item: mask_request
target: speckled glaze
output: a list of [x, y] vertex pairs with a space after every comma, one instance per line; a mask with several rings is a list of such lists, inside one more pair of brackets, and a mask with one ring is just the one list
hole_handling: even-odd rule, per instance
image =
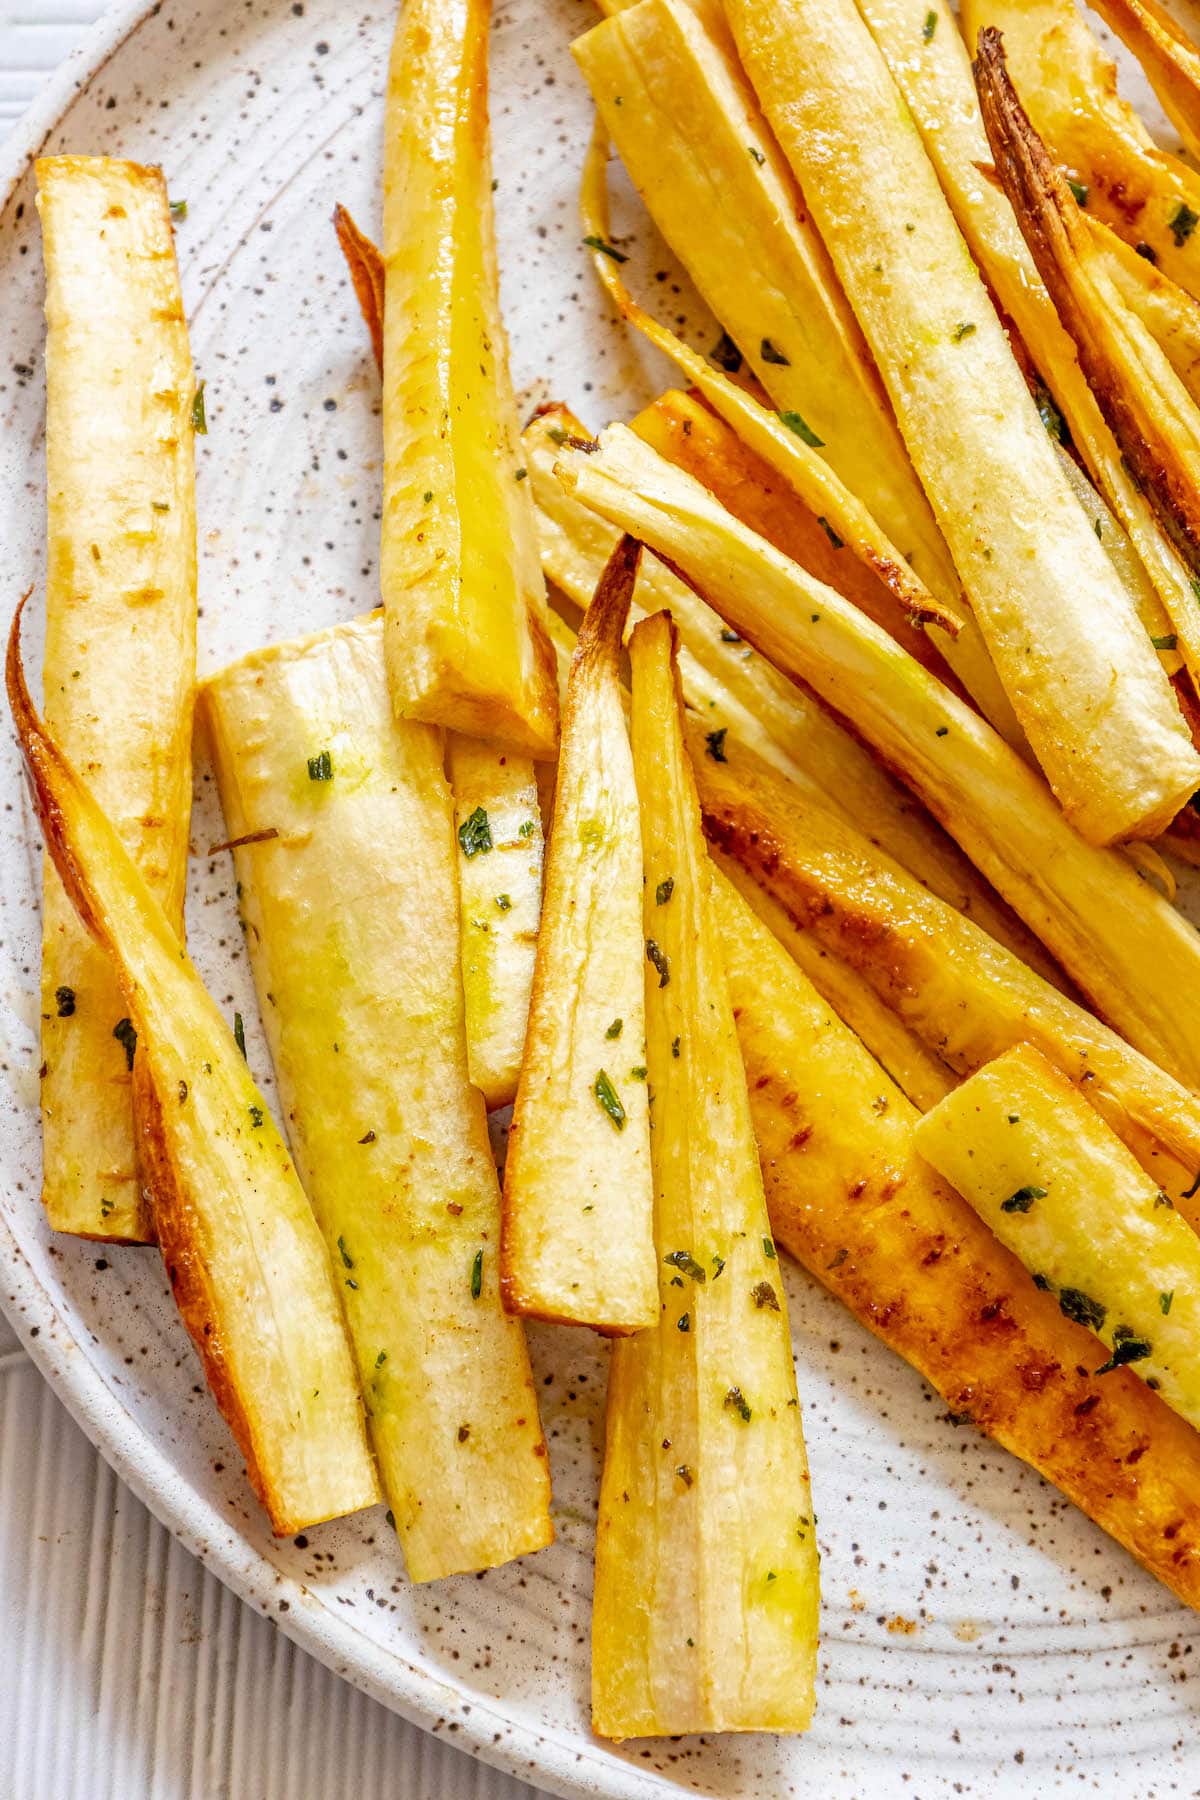
[[[759, 1737], [602, 1747], [587, 1728], [590, 1555], [602, 1427], [605, 1352], [585, 1334], [538, 1329], [533, 1348], [553, 1464], [558, 1541], [553, 1549], [485, 1577], [412, 1590], [381, 1509], [287, 1542], [273, 1541], [172, 1309], [156, 1253], [48, 1239], [38, 1199], [36, 971], [39, 850], [9, 733], [0, 734], [0, 1248], [0, 1299], [47, 1377], [115, 1467], [197, 1556], [317, 1657], [411, 1719], [556, 1793], [633, 1800], [679, 1793], [762, 1799], [1091, 1793], [1192, 1794], [1200, 1785], [1193, 1661], [1200, 1624], [1043, 1482], [946, 1413], [939, 1399], [802, 1274], [787, 1272], [823, 1559], [823, 1647], [816, 1726], [798, 1743]], [[375, 230], [389, 5], [339, 6], [335, 0], [166, 0], [116, 8], [11, 141], [0, 174], [0, 572], [0, 615], [42, 574], [44, 524], [41, 267], [28, 158], [43, 148], [123, 154], [164, 164], [173, 196], [189, 201], [178, 247], [198, 369], [207, 382], [208, 437], [199, 444], [202, 667], [375, 603], [380, 464], [378, 384], [328, 218], [339, 198]], [[608, 316], [578, 245], [574, 190], [589, 114], [566, 47], [590, 16], [580, 0], [500, 0], [495, 23], [494, 110], [504, 294], [518, 385], [567, 400], [596, 425], [648, 398], [664, 370]], [[223, 831], [200, 751], [188, 928], [199, 965], [224, 1005], [257, 1018], [224, 859], [204, 856]], [[618, 194], [617, 228], [637, 232], [631, 274], [662, 313], [706, 343], [714, 330], [664, 249]], [[261, 1038], [251, 1035], [251, 1061], [271, 1093]], [[31, 606], [27, 639], [35, 666], [41, 619]]]

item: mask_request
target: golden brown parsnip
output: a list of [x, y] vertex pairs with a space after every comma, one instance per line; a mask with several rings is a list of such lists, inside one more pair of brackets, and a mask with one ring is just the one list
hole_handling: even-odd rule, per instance
[[1187, 1603], [1200, 1607], [1200, 1438], [1127, 1369], [1095, 1379], [1095, 1339], [1063, 1315], [1054, 1296], [1039, 1290], [968, 1205], [914, 1153], [915, 1111], [733, 892], [718, 880], [714, 892], [772, 1223], [779, 1242], [942, 1395], [950, 1408], [1037, 1469]]
[[433, 727], [393, 719], [383, 670], [383, 619], [378, 615], [247, 656], [205, 683], [202, 697], [229, 833], [245, 842], [234, 851], [250, 957], [296, 1161], [328, 1245], [346, 1314], [382, 1483], [413, 1581], [496, 1565], [551, 1541], [547, 1461], [521, 1328], [502, 1314], [498, 1283], [499, 1193], [482, 1100], [469, 1082], [458, 959], [456, 841], [440, 735]]
[[913, 1135], [916, 1149], [969, 1203], [1043, 1290], [1055, 1295], [1064, 1314], [1093, 1330], [1106, 1347], [1093, 1357], [1094, 1375], [1129, 1366], [1193, 1427], [1200, 1425], [1200, 1239], [1093, 1108], [1038, 1051], [1022, 1043], [981, 1069], [920, 1120]]
[[491, 1110], [510, 1104], [515, 1097], [526, 1033], [541, 904], [544, 843], [537, 782], [531, 761], [453, 732], [447, 736], [446, 761], [453, 792], [457, 842], [461, 960], [469, 1073]]
[[487, 53], [490, 0], [406, 0], [396, 29], [388, 80], [384, 190], [385, 295], [383, 380], [384, 488], [381, 564], [389, 680], [396, 710], [535, 756], [553, 756], [557, 738], [557, 691], [543, 617], [545, 602], [531, 507], [519, 465], [517, 424], [498, 300], [487, 105]]
[[1179, 1186], [1188, 1186], [1200, 1164], [1200, 1100], [921, 885], [843, 820], [730, 740], [722, 762], [696, 754], [694, 763], [709, 840], [761, 882], [795, 927], [859, 971], [932, 1054], [965, 1076], [1021, 1040], [1035, 1044], [1082, 1090], [1140, 1157], [1150, 1142], [1169, 1150], [1185, 1172]]
[[1184, 145], [1194, 158], [1200, 154], [1200, 50], [1157, 0], [1097, 0], [1095, 11], [1137, 57], [1167, 115], [1176, 126]]
[[123, 1042], [140, 1076], [142, 1162], [158, 1240], [177, 1303], [202, 1360], [210, 1386], [246, 1460], [248, 1476], [279, 1535], [373, 1504], [380, 1496], [329, 1256], [290, 1157], [226, 1022], [202, 985], [168, 917], [145, 883], [118, 835], [33, 708], [20, 661], [19, 609], [10, 635], [7, 670], [9, 700], [48, 848], [80, 919], [113, 960], [121, 983], [128, 1023]]
[[795, 679], [806, 681], [831, 707], [853, 718], [862, 736], [908, 783], [1095, 1005], [1134, 1045], [1187, 1085], [1200, 1088], [1200, 1023], [1177, 1000], [1200, 976], [1200, 937], [1170, 904], [1137, 876], [1125, 857], [1087, 844], [1068, 826], [1045, 784], [983, 720], [831, 589], [815, 582], [734, 520], [693, 479], [666, 464], [623, 427], [609, 427], [591, 456], [563, 449], [562, 475], [579, 499], [643, 541], [695, 582], [730, 625]]
[[818, 1557], [784, 1291], [767, 1217], [742, 1064], [709, 891], [710, 871], [686, 752], [668, 616], [658, 613], [636, 627], [631, 640], [633, 742], [641, 802], [645, 889], [647, 1056], [654, 1120], [651, 1136], [660, 1317], [655, 1327], [614, 1345], [597, 1537], [593, 1633], [593, 1724], [607, 1737], [717, 1730], [804, 1730], [812, 1717], [817, 1642]]
[[605, 569], [583, 622], [568, 678], [543, 907], [526, 1040], [505, 1165], [501, 1278], [505, 1304], [513, 1312], [589, 1325], [612, 1334], [653, 1326], [657, 1316], [643, 996], [642, 875], [637, 793], [620, 688], [621, 640], [637, 573], [638, 546], [623, 538]]
[[1033, 751], [1069, 820], [1087, 841], [1100, 845], [1161, 832], [1200, 782], [1200, 759], [1135, 607], [1075, 499], [909, 114], [854, 0], [830, 0], [818, 7], [801, 0], [727, 0], [726, 12], [763, 110], [798, 178], [885, 383], [900, 427], [1006, 691]]
[[[161, 170], [99, 157], [58, 156], [39, 159], [37, 177], [46, 276], [47, 480], [48, 542], [44, 692], [48, 725], [110, 818], [175, 930], [181, 934], [191, 787], [191, 725], [195, 654], [196, 571], [192, 409], [195, 389], [165, 184]], [[113, 1035], [127, 1013], [113, 962], [81, 927], [48, 858], [44, 886], [42, 1017], [43, 1194], [51, 1227], [95, 1237], [146, 1242], [153, 1229], [137, 1180], [129, 1071], [124, 1047]]]
[[1162, 271], [1194, 297], [1200, 299], [1200, 239], [1194, 232], [1200, 213], [1200, 177], [1193, 168], [1160, 149], [1133, 107], [1119, 94], [1116, 66], [1102, 48], [1072, 0], [962, 0], [962, 33], [973, 56], [981, 29], [993, 26], [1001, 31], [1015, 87], [1037, 133], [1086, 198], [1086, 208], [1134, 246], [1145, 245]]

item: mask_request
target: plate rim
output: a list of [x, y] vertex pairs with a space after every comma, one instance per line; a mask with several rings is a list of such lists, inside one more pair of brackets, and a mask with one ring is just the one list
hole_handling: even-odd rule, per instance
[[[394, 1652], [381, 1652], [353, 1626], [313, 1599], [306, 1585], [247, 1545], [198, 1494], [118, 1402], [94, 1364], [68, 1313], [58, 1310], [23, 1252], [4, 1211], [0, 1208], [0, 1242], [7, 1279], [0, 1306], [25, 1351], [84, 1434], [143, 1505], [197, 1560], [243, 1601], [327, 1669], [430, 1734], [439, 1720], [456, 1719], [454, 1748], [523, 1782], [533, 1773], [540, 1788], [568, 1800], [654, 1800], [675, 1784], [659, 1773], [651, 1776], [581, 1732], [575, 1737], [541, 1731], [512, 1717], [501, 1700], [473, 1694], [467, 1700], [436, 1672]], [[32, 163], [69, 108], [124, 46], [161, 8], [161, 0], [110, 0], [110, 4], [48, 79], [0, 146], [0, 218], [7, 212]], [[285, 1614], [277, 1609], [281, 1597], [290, 1603]]]

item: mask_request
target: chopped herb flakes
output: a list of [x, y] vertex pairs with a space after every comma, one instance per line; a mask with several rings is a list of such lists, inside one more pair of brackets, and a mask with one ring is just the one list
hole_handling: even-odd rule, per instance
[[1087, 206], [1089, 195], [1089, 184], [1068, 177], [1068, 185], [1078, 205], [1082, 208]]
[[1036, 395], [1036, 405], [1044, 426], [1048, 433], [1055, 441], [1064, 444], [1068, 441], [1068, 433], [1063, 419], [1047, 390], [1039, 384]]
[[628, 256], [606, 241], [598, 236], [589, 235], [584, 237], [582, 241], [585, 246], [608, 257], [615, 263], [622, 264], [628, 261]]
[[623, 1027], [623, 1018], [615, 1018], [605, 1033], [605, 1037], [610, 1040], [618, 1038], [621, 1034]]
[[76, 997], [73, 989], [66, 985], [57, 987], [55, 995], [57, 1017], [64, 1018], [72, 1016], [76, 1010]]
[[1080, 1290], [1064, 1286], [1059, 1295], [1060, 1309], [1068, 1319], [1097, 1331], [1103, 1326], [1107, 1310], [1105, 1306]]
[[670, 977], [669, 959], [654, 940], [649, 938], [646, 941], [646, 957], [659, 973], [659, 987], [664, 987], [669, 983]]
[[1093, 1372], [1097, 1376], [1138, 1361], [1144, 1360], [1152, 1354], [1152, 1347], [1149, 1341], [1137, 1337], [1130, 1326], [1120, 1325], [1113, 1331], [1113, 1348], [1109, 1359]]
[[1001, 1211], [1007, 1213], [1028, 1213], [1035, 1200], [1046, 1197], [1047, 1190], [1035, 1185], [1026, 1185], [1001, 1202]]
[[125, 1052], [128, 1071], [132, 1072], [138, 1037], [136, 1029], [129, 1018], [122, 1018], [114, 1028], [112, 1035], [122, 1046]]
[[479, 1298], [482, 1286], [483, 1250], [481, 1247], [475, 1254], [471, 1264], [470, 1283], [470, 1290], [472, 1298]]
[[678, 1058], [680, 1054], [681, 1037], [677, 1036], [672, 1040], [671, 1050], [673, 1058]]
[[173, 222], [181, 222], [188, 217], [188, 202], [184, 200], [170, 202], [170, 211]]
[[518, 829], [518, 836], [522, 838], [528, 838], [533, 836], [536, 830], [536, 826], [533, 820], [525, 820]]
[[629, 1074], [632, 1079], [640, 1081], [646, 1080], [648, 1072], [646, 1065], [639, 1065], [630, 1069]]
[[548, 429], [547, 435], [556, 446], [561, 447], [565, 445], [567, 441], [568, 435], [564, 428], [557, 426], [553, 426]]
[[751, 1296], [757, 1309], [761, 1310], [765, 1308], [776, 1311], [780, 1310], [779, 1301], [773, 1285], [767, 1281], [760, 1281], [754, 1285], [751, 1291]]
[[527, 478], [528, 472], [525, 467], [518, 467], [515, 472], [514, 479], [518, 482], [525, 480]]
[[676, 1322], [678, 1331], [682, 1333], [689, 1333], [691, 1329], [690, 1313], [683, 1313]]
[[205, 383], [203, 379], [197, 386], [194, 394], [192, 406], [192, 422], [194, 430], [198, 435], [207, 435], [207, 427], [205, 397]]
[[1191, 236], [1200, 220], [1200, 214], [1192, 210], [1182, 199], [1168, 222], [1177, 248], [1181, 247]]
[[623, 1129], [626, 1119], [626, 1113], [608, 1074], [602, 1069], [597, 1075], [593, 1087], [593, 1093], [598, 1103], [617, 1130]]
[[360, 1146], [370, 1145], [376, 1142], [377, 1135], [374, 1129], [368, 1129], [362, 1137], [357, 1141]]
[[723, 331], [714, 349], [709, 353], [710, 359], [726, 372], [735, 373], [740, 369], [743, 359], [740, 351], [728, 333]]
[[506, 893], [502, 893], [495, 896], [495, 903], [498, 909], [502, 912], [506, 912], [511, 909], [512, 905], [511, 897]]
[[763, 361], [770, 365], [790, 367], [790, 359], [768, 338], [763, 338], [760, 347], [760, 353]]
[[349, 1253], [346, 1246], [344, 1236], [339, 1236], [337, 1240], [337, 1246], [344, 1268], [351, 1269], [355, 1266], [353, 1259]]
[[460, 826], [457, 833], [461, 849], [469, 860], [479, 853], [491, 851], [493, 843], [488, 815], [484, 808], [478, 806]]
[[714, 1254], [711, 1260], [714, 1266], [713, 1279], [714, 1281], [719, 1278], [725, 1266], [725, 1260], [718, 1255]]
[[721, 630], [720, 635], [721, 641], [728, 644], [741, 644], [743, 640], [739, 633], [726, 627]]
[[937, 13], [930, 9], [925, 16], [922, 29], [922, 37], [924, 42], [929, 43], [932, 39], [936, 30], [938, 19]]
[[831, 526], [826, 517], [818, 516], [818, 523], [825, 533], [833, 549], [838, 550], [844, 547], [844, 541]]
[[243, 1018], [239, 1011], [235, 1011], [233, 1031], [236, 1044], [245, 1061], [247, 1058], [247, 1053]]
[[1159, 636], [1152, 636], [1151, 641], [1154, 648], [1161, 651], [1174, 651], [1177, 646], [1177, 634], [1169, 633]]
[[1173, 1301], [1174, 1294], [1174, 1290], [1164, 1291], [1159, 1293], [1159, 1302], [1160, 1312], [1165, 1316], [1170, 1312]]
[[738, 1386], [731, 1386], [724, 1397], [724, 1409], [737, 1413], [744, 1422], [749, 1422], [752, 1416], [751, 1409]]
[[676, 1476], [681, 1480], [686, 1488], [690, 1488], [693, 1484], [694, 1480], [694, 1476], [690, 1466], [684, 1464], [676, 1467], [675, 1472]]
[[1164, 1207], [1174, 1211], [1174, 1203], [1166, 1193], [1160, 1190], [1156, 1195], [1154, 1202], [1154, 1209]]
[[764, 153], [754, 145], [748, 145], [747, 148], [751, 157], [758, 166], [762, 166], [766, 159]]
[[824, 442], [811, 428], [800, 413], [793, 411], [782, 411], [779, 415], [781, 423], [812, 448], [824, 447]]
[[724, 727], [707, 734], [705, 739], [707, 753], [714, 761], [723, 762], [728, 761], [724, 747], [728, 727]]
[[256, 1129], [261, 1128], [264, 1122], [264, 1114], [263, 1109], [256, 1105], [251, 1104], [248, 1109], [252, 1127]]
[[1198, 1171], [1191, 1185], [1187, 1189], [1182, 1192], [1181, 1197], [1187, 1199], [1193, 1198], [1200, 1190], [1200, 1171]]
[[975, 323], [967, 321], [959, 323], [952, 334], [954, 342], [959, 342], [974, 333], [977, 328]]
[[673, 877], [667, 877], [656, 886], [656, 904], [661, 906], [667, 903], [671, 897], [675, 885]]
[[841, 1267], [844, 1262], [848, 1259], [849, 1253], [848, 1248], [842, 1246], [836, 1252], [833, 1258], [826, 1266], [826, 1272], [831, 1272]]
[[695, 1283], [704, 1284], [706, 1280], [705, 1270], [687, 1250], [680, 1249], [668, 1253], [663, 1259], [664, 1264], [687, 1274]]
[[774, 1243], [772, 1239], [768, 1237], [763, 1237], [762, 1244], [764, 1255], [770, 1260], [777, 1260], [777, 1251]]
[[323, 749], [318, 754], [307, 759], [308, 774], [310, 781], [319, 782], [327, 782], [333, 779], [333, 769], [331, 753], [328, 749]]

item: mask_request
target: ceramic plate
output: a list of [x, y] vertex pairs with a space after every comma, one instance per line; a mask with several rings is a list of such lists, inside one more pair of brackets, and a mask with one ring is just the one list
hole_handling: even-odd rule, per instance
[[[37, 1003], [39, 850], [9, 733], [0, 741], [0, 1223], [3, 1303], [40, 1366], [89, 1435], [157, 1515], [228, 1583], [321, 1660], [410, 1718], [556, 1793], [632, 1800], [667, 1795], [851, 1797], [1192, 1791], [1199, 1773], [1192, 1677], [1200, 1624], [1036, 1476], [948, 1415], [938, 1398], [801, 1273], [788, 1270], [798, 1374], [819, 1515], [824, 1597], [818, 1715], [810, 1736], [600, 1746], [588, 1732], [589, 1595], [605, 1354], [586, 1334], [541, 1328], [532, 1343], [553, 1464], [558, 1541], [553, 1549], [485, 1577], [411, 1589], [382, 1509], [278, 1543], [249, 1496], [236, 1452], [204, 1389], [155, 1252], [49, 1239], [38, 1202]], [[165, 0], [115, 9], [7, 146], [0, 178], [0, 614], [42, 576], [44, 527], [41, 260], [28, 158], [43, 148], [118, 154], [160, 163], [189, 212], [177, 235], [197, 371], [206, 380], [209, 435], [199, 443], [202, 666], [375, 605], [380, 469], [379, 388], [329, 220], [337, 199], [376, 229], [385, 67], [393, 7], [373, 0]], [[562, 397], [595, 425], [646, 401], [665, 375], [606, 312], [578, 241], [574, 191], [590, 116], [567, 46], [591, 16], [580, 0], [498, 0], [493, 105], [505, 303], [518, 382], [538, 397]], [[224, 859], [203, 854], [222, 834], [209, 771], [198, 768], [189, 928], [197, 961], [221, 1003], [257, 1017]], [[651, 229], [627, 205], [617, 224], [636, 235], [630, 274], [662, 314], [706, 346], [716, 331]], [[261, 1039], [251, 1039], [255, 1073], [270, 1082]]]

